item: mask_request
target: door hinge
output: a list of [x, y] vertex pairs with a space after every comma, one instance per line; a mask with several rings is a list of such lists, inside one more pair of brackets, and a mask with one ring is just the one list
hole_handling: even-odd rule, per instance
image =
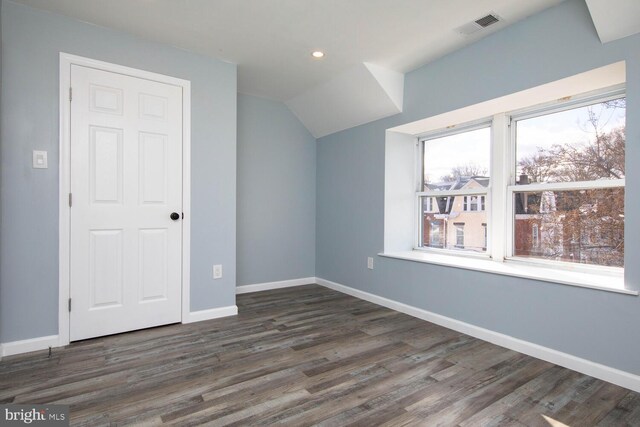
[[72, 89], [70, 86], [69, 91], [69, 100], [71, 103], [72, 99]]
[[72, 207], [72, 193], [69, 193], [68, 198], [69, 207]]
[[182, 219], [184, 219], [184, 212], [182, 212]]
[[68, 300], [68, 311], [71, 312], [72, 301], [70, 297]]

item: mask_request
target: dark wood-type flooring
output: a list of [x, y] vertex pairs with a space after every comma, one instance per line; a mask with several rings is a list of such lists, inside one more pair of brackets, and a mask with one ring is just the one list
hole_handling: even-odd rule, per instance
[[206, 424], [243, 426], [276, 424], [289, 426], [318, 425], [331, 426], [360, 425], [486, 426], [490, 425], [529, 426], [624, 426], [640, 426], [640, 394], [539, 360], [316, 285], [238, 295], [239, 316], [185, 325], [173, 325], [74, 343], [64, 349], [55, 349], [50, 359], [46, 351], [8, 357], [0, 362], [0, 403], [58, 403], [70, 405], [72, 425], [168, 424], [182, 426]]

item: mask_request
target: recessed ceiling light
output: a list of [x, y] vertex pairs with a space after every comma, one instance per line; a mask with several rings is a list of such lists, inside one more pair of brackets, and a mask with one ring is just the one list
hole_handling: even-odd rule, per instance
[[312, 57], [313, 57], [317, 59], [323, 58], [325, 56], [324, 52], [320, 51], [314, 51], [311, 53]]

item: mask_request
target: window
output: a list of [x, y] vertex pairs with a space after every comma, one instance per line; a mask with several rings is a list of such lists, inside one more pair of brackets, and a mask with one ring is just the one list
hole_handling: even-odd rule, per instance
[[441, 227], [439, 221], [430, 221], [429, 238], [429, 242], [431, 247], [441, 247]]
[[[624, 240], [635, 237], [626, 222], [624, 198], [633, 201], [625, 191], [624, 157], [626, 64], [621, 61], [556, 81], [394, 126], [385, 131], [384, 204], [384, 243], [382, 256], [440, 265], [637, 295], [624, 271]], [[475, 188], [451, 186], [462, 175], [475, 176]], [[464, 245], [459, 247], [455, 222], [464, 222]], [[599, 162], [589, 162], [589, 153], [601, 153]], [[470, 173], [464, 173], [465, 166], [480, 166]], [[581, 162], [583, 172], [568, 167]], [[571, 154], [570, 161], [555, 154]], [[532, 154], [537, 163], [525, 162]], [[471, 196], [479, 198], [473, 204]]]
[[430, 213], [437, 212], [437, 205], [435, 202], [435, 198], [431, 197], [425, 197], [424, 200], [424, 211]]
[[[625, 122], [626, 102], [623, 89], [616, 87], [512, 113], [502, 113], [471, 125], [460, 124], [453, 130], [431, 133], [420, 138], [420, 165], [422, 172], [417, 196], [421, 216], [418, 249], [484, 254], [500, 260], [510, 258], [558, 266], [568, 263], [623, 268], [624, 264]], [[497, 172], [492, 174], [490, 159], [499, 159]], [[495, 204], [492, 216], [491, 201]]]
[[464, 211], [485, 211], [485, 196], [464, 196]]
[[620, 93], [548, 110], [539, 110], [514, 118], [512, 130], [516, 154], [515, 165], [517, 180], [509, 189], [513, 202], [512, 216], [514, 235], [513, 256], [543, 260], [620, 267], [624, 265], [625, 114], [626, 100]]
[[482, 224], [484, 238], [483, 241], [483, 250], [485, 250], [486, 252], [488, 239], [487, 228], [487, 224], [485, 223]]
[[421, 226], [423, 230], [419, 244], [420, 248], [433, 248], [484, 253], [486, 249], [486, 231], [487, 217], [485, 209], [489, 190], [490, 176], [491, 132], [489, 123], [485, 123], [473, 127], [427, 137], [421, 140], [422, 156], [421, 167], [423, 171], [418, 197], [423, 208]]
[[460, 248], [464, 248], [464, 224], [460, 224], [456, 223], [457, 224], [454, 224], [456, 228], [456, 247]]

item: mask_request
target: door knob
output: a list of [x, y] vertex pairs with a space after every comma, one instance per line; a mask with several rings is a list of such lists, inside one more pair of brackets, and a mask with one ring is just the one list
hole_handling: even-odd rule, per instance
[[170, 214], [170, 218], [175, 221], [179, 219], [180, 217], [180, 216], [177, 212], [173, 212]]

